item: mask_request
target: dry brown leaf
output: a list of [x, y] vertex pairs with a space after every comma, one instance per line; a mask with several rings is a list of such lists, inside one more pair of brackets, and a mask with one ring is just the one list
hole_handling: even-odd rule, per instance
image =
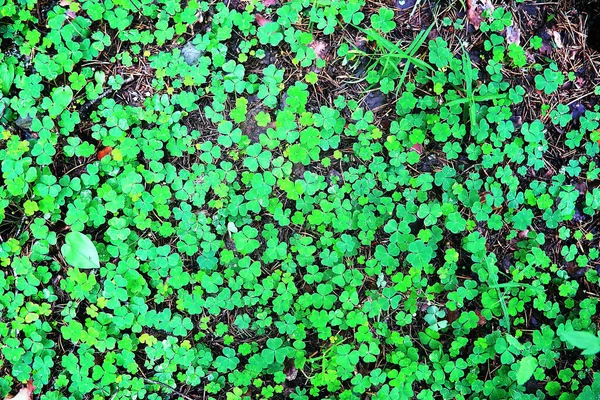
[[478, 30], [483, 20], [482, 15], [484, 11], [489, 10], [493, 10], [493, 6], [490, 0], [467, 0], [467, 16], [472, 25]]
[[5, 399], [3, 400], [32, 400], [31, 394], [32, 394], [35, 389], [33, 385], [33, 381], [29, 380], [26, 386], [21, 389], [20, 390], [17, 395], [13, 397], [9, 396], [5, 397]]

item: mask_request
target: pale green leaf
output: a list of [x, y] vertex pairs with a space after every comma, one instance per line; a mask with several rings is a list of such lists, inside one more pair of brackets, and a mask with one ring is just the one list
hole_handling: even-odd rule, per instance
[[526, 356], [519, 362], [519, 366], [517, 372], [517, 382], [520, 386], [524, 384], [530, 379], [538, 365], [538, 362], [536, 358], [532, 356]]
[[77, 232], [69, 232], [65, 238], [65, 243], [61, 248], [61, 253], [69, 265], [82, 269], [86, 269], [99, 268], [100, 266], [98, 253], [96, 248], [92, 241], [88, 237], [81, 233]]

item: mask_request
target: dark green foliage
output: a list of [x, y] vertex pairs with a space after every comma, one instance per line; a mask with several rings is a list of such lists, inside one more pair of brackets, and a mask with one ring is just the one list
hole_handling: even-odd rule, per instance
[[[86, 1], [53, 4], [42, 22], [33, 1], [0, 0], [0, 45], [12, 51], [0, 57], [1, 179], [0, 190], [0, 395], [32, 377], [41, 399], [161, 398], [172, 397], [240, 399], [260, 398], [419, 399], [448, 398], [588, 398], [599, 393], [595, 354], [600, 350], [597, 322], [597, 233], [584, 227], [600, 210], [600, 191], [590, 183], [598, 181], [598, 110], [589, 110], [575, 122], [567, 105], [559, 104], [542, 117], [517, 124], [511, 112], [526, 96], [526, 88], [506, 82], [505, 71], [526, 66], [525, 49], [502, 36], [513, 15], [501, 6], [484, 16], [480, 29], [485, 35], [480, 63], [474, 65], [466, 47], [453, 46], [442, 37], [427, 39], [434, 25], [417, 33], [411, 42], [398, 41], [395, 11], [382, 7], [372, 14], [361, 0], [339, 2], [296, 0], [279, 5], [250, 1], [237, 9], [226, 2], [187, 1]], [[336, 65], [393, 101], [384, 105], [389, 124], [384, 124], [380, 113], [361, 106], [362, 90], [322, 96], [329, 66]], [[560, 89], [566, 78], [554, 62], [532, 66], [534, 88], [548, 95]], [[365, 35], [369, 47], [345, 42], [325, 56], [318, 41], [333, 37], [344, 28]], [[556, 171], [549, 163], [549, 148], [563, 145], [575, 154]], [[445, 18], [443, 24], [461, 30], [465, 21]]]

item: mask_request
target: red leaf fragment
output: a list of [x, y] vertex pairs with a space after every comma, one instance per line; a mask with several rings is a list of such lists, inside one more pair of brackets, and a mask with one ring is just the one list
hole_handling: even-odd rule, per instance
[[97, 159], [100, 160], [112, 152], [112, 147], [108, 146], [98, 152], [97, 155]]
[[420, 156], [423, 152], [423, 146], [421, 144], [417, 143], [411, 147], [410, 151], [413, 151], [419, 154]]
[[273, 6], [277, 4], [277, 0], [263, 0], [263, 3], [265, 7], [269, 7]]
[[479, 310], [476, 310], [475, 312], [479, 319], [478, 320], [477, 325], [481, 327], [482, 326], [487, 322], [486, 318], [483, 316]]
[[272, 21], [264, 17], [259, 14], [255, 14], [255, 19], [259, 26], [263, 26]]

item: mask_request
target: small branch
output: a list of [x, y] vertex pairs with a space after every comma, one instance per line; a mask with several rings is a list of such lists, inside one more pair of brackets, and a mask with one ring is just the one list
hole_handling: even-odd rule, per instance
[[[115, 89], [109, 88], [96, 98], [97, 99], [90, 100], [83, 104], [78, 111], [81, 116], [90, 114], [89, 110], [100, 101], [104, 98], [114, 93]], [[126, 85], [134, 81], [134, 77], [130, 77], [124, 81], [121, 88]]]

